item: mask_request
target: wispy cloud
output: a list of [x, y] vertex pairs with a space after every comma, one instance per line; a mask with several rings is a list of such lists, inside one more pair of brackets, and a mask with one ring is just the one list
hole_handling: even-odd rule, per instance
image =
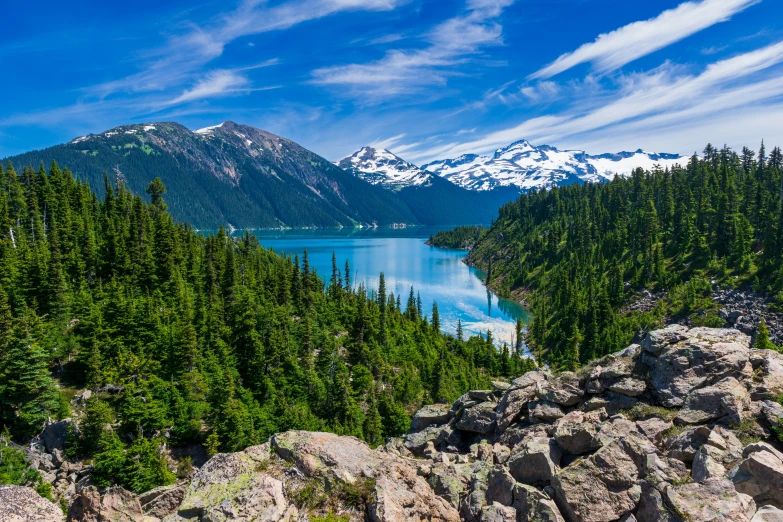
[[467, 4], [467, 13], [450, 19], [438, 25], [423, 37], [428, 45], [421, 49], [396, 49], [388, 51], [383, 58], [369, 63], [357, 63], [319, 68], [312, 72], [312, 82], [317, 84], [348, 87], [347, 94], [362, 98], [378, 99], [405, 93], [418, 92], [423, 86], [444, 85], [448, 77], [456, 73], [449, 69], [454, 65], [462, 63], [485, 47], [503, 44], [502, 27], [494, 20], [515, 0], [470, 0]]
[[462, 154], [488, 151], [522, 138], [541, 142], [560, 143], [579, 135], [585, 141], [594, 140], [599, 132], [616, 137], [632, 132], [654, 134], [656, 130], [665, 133], [670, 126], [701, 123], [728, 111], [763, 103], [771, 103], [783, 97], [783, 84], [779, 80], [780, 66], [783, 62], [783, 41], [760, 49], [710, 64], [699, 75], [688, 74], [683, 68], [668, 62], [655, 70], [622, 78], [618, 93], [609, 101], [586, 112], [581, 109], [581, 100], [577, 100], [574, 106], [561, 112], [529, 119], [516, 126], [496, 131], [477, 139], [466, 142], [454, 142], [435, 149], [418, 151], [410, 157], [429, 159], [458, 156]]
[[391, 43], [402, 40], [406, 37], [401, 34], [391, 34], [371, 39], [369, 43], [372, 45], [379, 45]]
[[388, 149], [392, 147], [399, 142], [407, 135], [403, 133], [389, 138], [376, 140], [369, 145], [372, 147], [378, 149]]
[[558, 96], [562, 90], [560, 85], [555, 82], [549, 81], [543, 81], [535, 84], [526, 86], [520, 89], [521, 94], [533, 102], [538, 102], [546, 100], [550, 100]]
[[606, 73], [617, 69], [628, 63], [661, 49], [718, 23], [727, 21], [734, 15], [761, 1], [762, 0], [703, 0], [699, 2], [686, 2], [673, 9], [665, 11], [655, 18], [629, 24], [612, 32], [600, 35], [594, 42], [583, 45], [573, 52], [562, 55], [551, 64], [530, 75], [529, 79], [547, 79], [583, 63], [591, 63], [595, 71], [600, 74]]
[[[234, 11], [219, 16], [211, 22], [200, 26], [191, 26], [183, 33], [171, 36], [166, 45], [148, 52], [148, 61], [138, 73], [92, 87], [87, 91], [102, 97], [117, 93], [161, 91], [190, 81], [209, 63], [222, 55], [226, 46], [239, 38], [257, 34], [288, 29], [302, 23], [330, 16], [345, 11], [364, 10], [377, 11], [393, 9], [409, 0], [295, 0], [269, 7], [264, 0], [244, 0]], [[269, 60], [256, 67], [270, 65]], [[236, 69], [236, 71], [248, 70], [252, 68]]]
[[233, 71], [221, 70], [216, 70], [208, 74], [193, 87], [185, 91], [179, 96], [168, 102], [171, 104], [177, 104], [206, 98], [210, 98], [216, 95], [220, 95], [245, 91], [247, 89], [249, 82], [247, 78]]
[[81, 98], [71, 105], [43, 110], [36, 113], [10, 115], [0, 120], [0, 125], [52, 123], [51, 119], [81, 117], [92, 120], [110, 114], [123, 113], [126, 121], [132, 116], [167, 109], [175, 105], [204, 101], [213, 98], [278, 88], [279, 86], [254, 86], [248, 72], [280, 63], [276, 57], [248, 66], [228, 69], [220, 68], [205, 72], [211, 63], [222, 55], [229, 44], [242, 37], [290, 28], [296, 25], [349, 11], [381, 11], [394, 9], [410, 0], [292, 0], [271, 6], [264, 0], [244, 0], [232, 11], [223, 13], [200, 25], [187, 24], [167, 38], [164, 45], [141, 51], [136, 58], [138, 71], [126, 76], [83, 88]]

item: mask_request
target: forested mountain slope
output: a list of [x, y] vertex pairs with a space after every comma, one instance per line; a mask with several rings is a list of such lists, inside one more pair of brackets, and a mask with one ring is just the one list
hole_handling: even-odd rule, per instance
[[[351, 283], [350, 267], [334, 268], [327, 286], [306, 260], [283, 258], [261, 247], [251, 234], [234, 240], [222, 231], [207, 237], [172, 219], [164, 199], [166, 188], [157, 178], [147, 187], [151, 205], [125, 187], [107, 182], [105, 200], [54, 164], [48, 172], [26, 168], [18, 174], [11, 165], [0, 170], [0, 431], [22, 442], [39, 432], [46, 419], [76, 417], [80, 427], [68, 437], [65, 450], [71, 458], [93, 458], [92, 484], [119, 483], [130, 490], [143, 491], [174, 479], [167, 462], [160, 456], [159, 447], [205, 443], [209, 452], [238, 450], [262, 442], [274, 433], [290, 429], [323, 430], [360, 437], [374, 445], [408, 430], [410, 414], [425, 402], [453, 400], [470, 388], [487, 387], [491, 375], [512, 376], [531, 368], [532, 361], [498, 350], [481, 336], [465, 340], [441, 334], [436, 307], [428, 321], [412, 288], [409, 296], [387, 295], [384, 284], [374, 293]], [[81, 402], [68, 400], [84, 387], [92, 392], [80, 394]]]
[[158, 176], [167, 185], [169, 194], [167, 199], [173, 216], [198, 228], [211, 229], [229, 225], [238, 228], [313, 227], [350, 227], [366, 225], [418, 224], [417, 220], [404, 203], [387, 191], [358, 179], [296, 143], [255, 128], [230, 122], [193, 132], [177, 123], [160, 123], [122, 126], [102, 133], [77, 138], [69, 143], [8, 158], [16, 167], [48, 165], [53, 161], [70, 167], [78, 179], [85, 181], [102, 196], [104, 192], [104, 174], [122, 179], [133, 193], [143, 193], [148, 183]]
[[[726, 322], [710, 298], [714, 286], [747, 287], [776, 296], [779, 304], [783, 301], [783, 187], [781, 150], [776, 147], [768, 157], [763, 145], [758, 154], [746, 148], [739, 154], [727, 148], [720, 150], [707, 146], [701, 158], [693, 157], [686, 167], [669, 170], [635, 171], [629, 179], [618, 178], [605, 184], [575, 185], [528, 193], [501, 208], [498, 220], [480, 236], [468, 257], [468, 262], [487, 271], [490, 285], [501, 292], [523, 298], [531, 304], [535, 317], [529, 336], [534, 351], [560, 367], [569, 368], [627, 346], [638, 329], [662, 323], [664, 318], [684, 319], [696, 325], [723, 326]], [[646, 308], [632, 306], [637, 292], [647, 289], [660, 297]], [[434, 244], [453, 244], [455, 232], [434, 237]], [[761, 340], [767, 339], [762, 326]]]

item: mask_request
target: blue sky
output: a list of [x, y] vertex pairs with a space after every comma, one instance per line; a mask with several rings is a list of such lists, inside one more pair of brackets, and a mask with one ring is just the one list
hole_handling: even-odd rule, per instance
[[334, 161], [369, 143], [385, 147], [416, 163], [473, 152], [483, 153], [521, 139], [592, 152], [644, 149], [689, 154], [709, 143], [757, 147], [762, 138], [772, 145], [783, 144], [783, 4], [778, 0], [631, 1], [627, 0], [264, 0], [195, 2], [137, 0], [133, 2], [77, 1], [8, 2], [4, 7], [0, 46], [3, 75], [0, 92], [0, 157], [48, 146], [125, 124], [174, 120], [194, 129], [230, 120], [252, 125], [289, 138]]

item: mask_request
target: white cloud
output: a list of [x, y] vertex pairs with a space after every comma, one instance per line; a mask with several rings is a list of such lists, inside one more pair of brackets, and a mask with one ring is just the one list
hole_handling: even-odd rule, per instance
[[381, 140], [377, 140], [370, 144], [371, 147], [378, 149], [388, 149], [392, 147], [401, 140], [407, 135], [403, 133], [386, 139]]
[[[87, 122], [98, 128], [123, 123], [137, 116], [149, 116], [176, 106], [227, 94], [241, 94], [278, 88], [278, 85], [254, 87], [249, 77], [244, 72], [280, 63], [274, 57], [249, 66], [203, 72], [209, 63], [222, 55], [226, 46], [239, 38], [271, 31], [287, 29], [295, 25], [349, 11], [381, 11], [394, 9], [410, 0], [290, 0], [271, 6], [264, 0], [241, 0], [233, 11], [223, 13], [203, 25], [188, 24], [180, 26], [161, 46], [141, 51], [135, 57], [140, 70], [133, 74], [82, 89], [82, 97], [70, 105], [46, 109], [32, 113], [11, 114], [0, 119], [0, 125], [47, 125], [59, 121], [77, 120]], [[198, 112], [211, 112], [203, 104]], [[247, 43], [251, 47], [255, 47], [252, 41]]]
[[406, 36], [399, 34], [389, 34], [380, 37], [374, 38], [368, 42], [372, 45], [379, 45], [391, 43], [403, 40]]
[[[582, 100], [576, 100], [573, 107], [558, 113], [529, 119], [516, 126], [496, 131], [469, 142], [453, 142], [433, 150], [419, 151], [415, 157], [429, 159], [458, 156], [462, 154], [487, 152], [522, 138], [558, 144], [586, 142], [624, 137], [628, 135], [646, 135], [667, 134], [672, 126], [686, 128], [689, 123], [697, 127], [727, 111], [774, 102], [783, 96], [783, 84], [779, 80], [780, 66], [783, 62], [783, 41], [760, 49], [710, 64], [698, 75], [686, 74], [682, 68], [669, 63], [649, 72], [624, 78], [618, 93], [613, 99], [587, 111], [582, 111]], [[683, 152], [679, 149], [672, 152]]]
[[128, 77], [95, 86], [89, 91], [103, 97], [120, 92], [147, 92], [158, 91], [190, 82], [208, 63], [222, 55], [226, 45], [239, 38], [262, 33], [287, 29], [302, 23], [330, 16], [345, 11], [363, 10], [378, 11], [393, 9], [409, 0], [293, 0], [270, 7], [263, 0], [245, 0], [232, 12], [219, 16], [209, 24], [202, 26], [191, 26], [184, 33], [173, 35], [164, 46], [149, 53], [150, 62], [146, 64], [142, 71]]
[[553, 99], [559, 95], [561, 91], [560, 85], [555, 82], [548, 81], [537, 82], [535, 85], [526, 86], [520, 89], [520, 91], [525, 97], [534, 102], [540, 102], [540, 101]]
[[346, 86], [350, 89], [345, 93], [361, 97], [380, 98], [418, 91], [422, 86], [445, 85], [448, 76], [454, 74], [448, 67], [464, 62], [472, 55], [478, 54], [483, 47], [502, 44], [502, 27], [493, 20], [514, 0], [470, 0], [467, 5], [469, 11], [465, 14], [449, 19], [433, 28], [425, 37], [428, 44], [425, 48], [412, 50], [390, 49], [383, 58], [370, 63], [339, 65], [313, 70], [313, 84]]
[[194, 86], [190, 89], [186, 90], [179, 96], [171, 101], [170, 104], [175, 104], [213, 97], [217, 95], [240, 92], [246, 89], [249, 83], [248, 79], [232, 71], [222, 70], [218, 70], [209, 73]]
[[703, 0], [699, 2], [686, 2], [673, 9], [665, 11], [655, 18], [630, 24], [609, 33], [600, 35], [594, 42], [583, 45], [573, 52], [562, 55], [554, 62], [531, 75], [530, 79], [542, 79], [549, 78], [582, 63], [592, 63], [596, 72], [605, 73], [615, 70], [630, 62], [674, 43], [711, 26], [728, 20], [734, 15], [761, 1], [762, 0]]

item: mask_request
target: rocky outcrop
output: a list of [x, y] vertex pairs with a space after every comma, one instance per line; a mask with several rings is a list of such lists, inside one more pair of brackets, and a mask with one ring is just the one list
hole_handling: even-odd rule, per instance
[[[774, 522], [783, 514], [783, 453], [777, 445], [777, 434], [783, 432], [783, 406], [776, 401], [783, 390], [783, 354], [750, 349], [750, 337], [735, 330], [673, 326], [647, 334], [641, 342], [586, 366], [577, 373], [530, 372], [508, 383], [494, 382], [491, 389], [469, 391], [452, 404], [427, 405], [414, 415], [409, 433], [374, 450], [358, 439], [325, 433], [291, 432], [274, 435], [267, 443], [230, 454], [219, 454], [206, 461], [189, 480], [136, 495], [115, 487], [103, 491], [89, 485], [90, 467], [66, 461], [58, 447], [60, 426], [49, 426], [50, 452], [31, 457], [37, 468], [52, 478], [57, 495], [70, 499], [69, 520], [91, 522], [118, 520], [130, 522], [294, 522], [319, 518], [356, 521], [507, 522]], [[21, 514], [51, 507], [25, 487], [23, 495], [0, 488], [0, 521], [50, 520], [45, 518], [12, 518]]]
[[187, 488], [187, 484], [177, 484], [175, 485], [159, 487], [140, 495], [139, 499], [143, 513], [147, 516], [159, 518], [163, 518], [177, 511], [186, 494]]
[[0, 520], [4, 522], [62, 522], [65, 518], [59, 506], [43, 498], [32, 488], [12, 485], [0, 485]]
[[737, 490], [752, 496], [759, 505], [772, 505], [783, 508], [783, 454], [767, 443], [755, 443], [746, 447], [743, 452], [744, 460], [737, 465], [731, 472], [729, 476]]
[[770, 436], [783, 425], [783, 407], [773, 400], [783, 381], [783, 355], [750, 349], [750, 337], [735, 330], [673, 326], [649, 333], [640, 343], [588, 365], [577, 374], [551, 375], [541, 370], [529, 373], [496, 390], [494, 397], [482, 392], [468, 393], [449, 409], [458, 420], [451, 419], [434, 431], [432, 427], [406, 435], [401, 446], [419, 446], [425, 433], [428, 447], [417, 454], [437, 464], [418, 468], [437, 494], [447, 497], [451, 505], [459, 505], [463, 521], [503, 521], [562, 520], [568, 522], [622, 522], [745, 521], [774, 517], [783, 504], [780, 494], [781, 455], [772, 445], [751, 444], [744, 447], [740, 439], [754, 433]]
[[134, 494], [119, 487], [112, 487], [102, 492], [93, 486], [80, 490], [69, 507], [67, 522], [146, 522], [138, 497]]
[[749, 522], [756, 512], [756, 505], [751, 496], [737, 492], [730, 481], [723, 480], [711, 480], [701, 484], [694, 483], [688, 484], [667, 486], [665, 492], [665, 498], [672, 511], [680, 516], [682, 520], [691, 521], [740, 522]]

